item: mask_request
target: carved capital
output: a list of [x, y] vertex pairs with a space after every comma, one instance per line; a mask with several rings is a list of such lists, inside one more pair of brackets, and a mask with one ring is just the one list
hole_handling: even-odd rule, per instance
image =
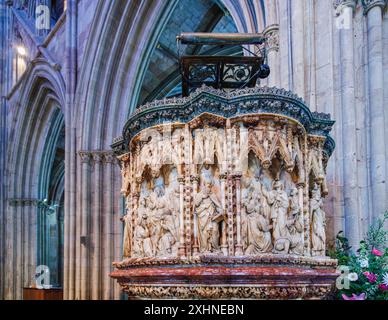
[[242, 177], [242, 173], [240, 172], [235, 172], [234, 174], [233, 172], [233, 177], [234, 177], [236, 181], [240, 181]]
[[200, 179], [199, 176], [197, 176], [191, 175], [190, 179], [192, 184], [193, 183], [195, 183], [193, 182], [199, 183]]
[[19, 206], [37, 206], [38, 202], [38, 200], [36, 199], [16, 198], [10, 198], [12, 199], [8, 199], [8, 201], [9, 205], [14, 207]]
[[112, 153], [114, 152], [107, 152], [104, 154], [103, 161], [105, 163], [112, 164], [116, 162], [116, 158], [114, 154]]
[[179, 176], [177, 179], [180, 185], [183, 185], [185, 180], [184, 176]]
[[279, 51], [279, 26], [277, 25], [271, 25], [265, 29], [263, 33], [264, 35], [267, 39], [267, 50], [268, 52], [273, 51]]
[[126, 162], [129, 161], [130, 157], [130, 154], [128, 153], [121, 155], [117, 157], [118, 160], [122, 162]]
[[357, 0], [334, 0], [333, 4], [335, 11], [336, 9], [336, 13], [338, 16], [341, 12], [343, 8], [348, 7], [352, 8], [354, 10], [357, 4]]
[[[110, 163], [114, 163], [116, 162], [116, 158], [113, 152], [111, 151], [97, 150], [91, 151], [87, 151], [83, 150], [78, 152], [79, 155], [82, 163], [91, 164], [100, 163], [105, 164]], [[119, 160], [123, 161], [128, 159], [124, 158]]]
[[298, 182], [296, 185], [299, 190], [299, 188], [302, 189], [305, 187], [305, 183], [303, 182]]
[[378, 6], [382, 8], [380, 9], [384, 9], [387, 3], [387, 0], [363, 0], [361, 1], [364, 9], [364, 13], [366, 16], [370, 9], [371, 9], [376, 6]]
[[90, 152], [86, 151], [79, 151], [78, 153], [81, 159], [81, 163], [89, 164], [91, 159], [91, 155]]
[[98, 152], [93, 152], [91, 153], [91, 157], [93, 161], [93, 163], [102, 163], [104, 155], [103, 153], [96, 151]]
[[219, 176], [220, 179], [222, 180], [226, 180], [227, 178], [227, 173], [221, 173]]

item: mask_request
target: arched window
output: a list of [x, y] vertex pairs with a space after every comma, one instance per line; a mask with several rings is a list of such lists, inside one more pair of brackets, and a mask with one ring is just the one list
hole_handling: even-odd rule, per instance
[[15, 31], [14, 37], [13, 54], [13, 84], [14, 84], [20, 79], [21, 75], [25, 72], [27, 65], [27, 50], [23, 43], [22, 39], [19, 33]]

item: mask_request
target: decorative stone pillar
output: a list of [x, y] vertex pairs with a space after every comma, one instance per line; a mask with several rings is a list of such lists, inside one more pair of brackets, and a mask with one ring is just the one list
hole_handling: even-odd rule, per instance
[[192, 256], [192, 233], [193, 235], [192, 226], [191, 212], [192, 193], [191, 178], [190, 174], [191, 162], [191, 134], [190, 129], [187, 123], [184, 128], [184, 147], [183, 149], [185, 162], [184, 160], [185, 183], [184, 194], [184, 207], [185, 213], [184, 211], [185, 224], [184, 229], [185, 227], [185, 244], [186, 256]]
[[304, 190], [305, 186], [305, 183], [301, 182], [297, 184], [298, 195], [299, 199], [300, 212], [302, 216], [303, 227], [302, 236], [303, 244], [302, 242], [302, 247], [305, 248], [305, 243], [306, 239], [305, 232], [306, 234], [305, 218], [304, 220], [305, 214], [305, 209], [306, 207], [304, 202], [305, 196]]
[[385, 154], [386, 150], [384, 129], [385, 125], [384, 118], [387, 114], [384, 104], [383, 77], [383, 11], [386, 5], [386, 1], [382, 0], [362, 0], [367, 22], [367, 32], [368, 64], [369, 98], [370, 130], [370, 161], [372, 200], [372, 212], [374, 221], [387, 210], [386, 173], [386, 158]]
[[[194, 213], [193, 216], [193, 257], [197, 257], [199, 253], [198, 231], [198, 218]], [[195, 199], [196, 193], [197, 195], [199, 181], [199, 177], [197, 176], [192, 175], [191, 177], [192, 189], [192, 198]]]
[[[226, 202], [227, 194], [227, 190], [226, 192], [227, 186], [227, 177], [228, 177], [227, 173], [221, 173], [219, 179], [220, 177], [221, 193], [221, 206], [224, 218], [225, 217], [227, 217], [227, 200]], [[221, 248], [224, 255], [228, 255], [228, 247], [227, 234], [227, 230], [226, 221], [222, 222], [221, 230], [222, 234], [221, 239]]]
[[228, 175], [227, 182], [227, 190], [228, 190], [227, 194], [228, 194], [227, 198], [228, 202], [227, 207], [227, 221], [223, 222], [226, 226], [227, 233], [227, 237], [228, 255], [234, 255], [234, 245], [235, 247], [234, 236], [234, 201], [235, 192], [234, 183], [234, 177], [231, 173], [231, 175]]
[[242, 256], [243, 254], [243, 249], [241, 233], [241, 222], [242, 224], [241, 217], [241, 179], [242, 175], [241, 173], [237, 173], [233, 176], [235, 177], [235, 182], [236, 186], [235, 190], [236, 194], [235, 193], [236, 205], [236, 238], [235, 255], [238, 256]]
[[178, 177], [178, 178], [180, 194], [179, 202], [180, 206], [179, 215], [179, 255], [182, 258], [186, 258], [185, 233], [185, 229], [184, 222], [185, 221], [184, 216], [185, 213], [184, 208], [184, 184], [185, 180], [183, 176]]

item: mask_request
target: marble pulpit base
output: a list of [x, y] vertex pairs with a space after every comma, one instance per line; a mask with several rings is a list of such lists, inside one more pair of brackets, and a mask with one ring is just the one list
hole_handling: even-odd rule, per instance
[[203, 256], [193, 261], [174, 259], [165, 259], [161, 260], [151, 259], [131, 259], [115, 264], [116, 270], [112, 272], [111, 277], [115, 278], [123, 289], [128, 295], [129, 299], [324, 299], [329, 297], [333, 291], [333, 285], [338, 275], [335, 269], [336, 261], [324, 257], [320, 258], [282, 257], [277, 255], [262, 257], [219, 257]]

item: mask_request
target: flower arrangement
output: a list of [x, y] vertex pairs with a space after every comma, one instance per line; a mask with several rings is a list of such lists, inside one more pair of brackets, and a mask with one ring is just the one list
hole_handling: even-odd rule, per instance
[[341, 232], [337, 235], [336, 242], [336, 249], [328, 254], [337, 259], [340, 266], [347, 266], [348, 270], [347, 277], [349, 285], [337, 290], [337, 298], [344, 300], [388, 300], [388, 248], [386, 247], [388, 234], [385, 224], [388, 220], [388, 212], [386, 212], [382, 218], [378, 220], [376, 225], [370, 227], [365, 239], [361, 241], [357, 252], [352, 251], [348, 241]]

